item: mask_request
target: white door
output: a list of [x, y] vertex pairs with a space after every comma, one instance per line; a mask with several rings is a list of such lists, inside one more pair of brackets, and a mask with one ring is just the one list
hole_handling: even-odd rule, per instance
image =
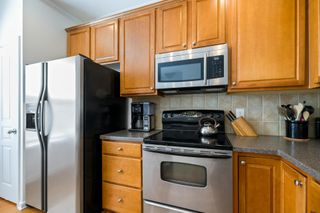
[[0, 197], [13, 202], [17, 203], [18, 199], [19, 161], [19, 88], [19, 68], [20, 59], [19, 39], [17, 39], [7, 44], [0, 44]]

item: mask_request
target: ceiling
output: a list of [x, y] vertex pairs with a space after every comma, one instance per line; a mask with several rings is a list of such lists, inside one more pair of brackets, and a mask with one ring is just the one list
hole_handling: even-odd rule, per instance
[[88, 0], [41, 0], [46, 3], [51, 5], [73, 17], [83, 22], [87, 22], [113, 14], [131, 9], [148, 4], [155, 2], [162, 1], [160, 0]]

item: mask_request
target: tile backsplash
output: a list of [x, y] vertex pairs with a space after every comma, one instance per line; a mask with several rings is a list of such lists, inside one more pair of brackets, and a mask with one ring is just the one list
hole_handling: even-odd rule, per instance
[[[285, 123], [283, 117], [279, 115], [277, 107], [282, 104], [296, 104], [305, 100], [307, 105], [311, 105], [315, 108], [315, 112], [311, 117], [309, 124], [309, 136], [314, 138], [314, 118], [320, 116], [320, 90], [310, 90], [306, 91], [290, 91], [284, 92], [252, 93], [227, 94], [223, 93], [192, 94], [190, 95], [172, 95], [160, 97], [145, 97], [133, 98], [133, 101], [150, 101], [156, 103], [156, 114], [155, 119], [157, 129], [162, 129], [161, 118], [162, 111], [166, 110], [189, 109], [218, 109], [226, 111], [232, 110], [234, 113], [237, 108], [243, 108], [245, 112], [245, 117], [260, 135], [272, 135], [281, 136], [285, 134]], [[226, 118], [226, 132], [232, 133], [233, 131], [228, 120]]]

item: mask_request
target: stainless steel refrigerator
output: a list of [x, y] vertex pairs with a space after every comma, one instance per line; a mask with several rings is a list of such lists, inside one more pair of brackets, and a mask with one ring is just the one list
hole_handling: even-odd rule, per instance
[[26, 204], [50, 213], [92, 213], [101, 212], [102, 204], [101, 144], [99, 138], [100, 134], [106, 133], [126, 128], [126, 100], [119, 97], [120, 83], [118, 72], [101, 66], [82, 56], [76, 56], [40, 63], [27, 65], [25, 71], [25, 105], [26, 109], [25, 152]]

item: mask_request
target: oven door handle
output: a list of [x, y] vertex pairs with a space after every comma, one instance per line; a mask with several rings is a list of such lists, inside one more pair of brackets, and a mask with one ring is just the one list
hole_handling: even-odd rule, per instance
[[173, 211], [179, 213], [198, 213], [198, 212], [186, 210], [178, 208], [171, 206], [169, 206], [158, 203], [146, 200], [144, 200], [144, 203], [149, 205], [152, 206], [158, 207], [163, 209], [170, 210], [170, 212]]
[[212, 158], [227, 159], [232, 158], [232, 153], [224, 153], [217, 151], [216, 153], [208, 155], [208, 154], [191, 153], [175, 152], [174, 151], [158, 150], [153, 149], [151, 148], [145, 147], [144, 146], [143, 151], [156, 153], [163, 154], [175, 155], [182, 156], [190, 157], [205, 158]]

